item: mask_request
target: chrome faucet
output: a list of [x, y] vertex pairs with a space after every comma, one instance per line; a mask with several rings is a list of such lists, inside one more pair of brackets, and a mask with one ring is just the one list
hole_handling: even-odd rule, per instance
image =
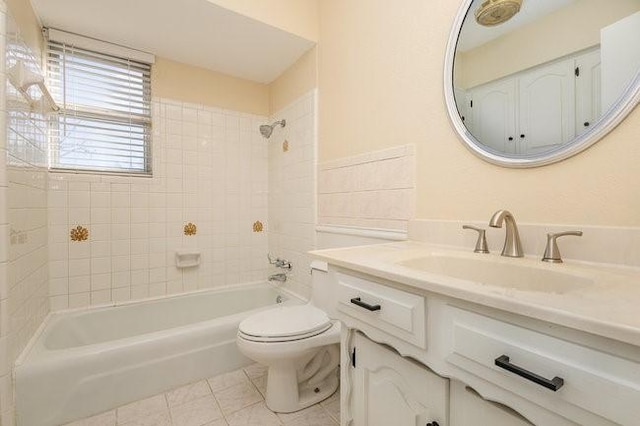
[[278, 273], [269, 276], [268, 279], [269, 282], [276, 281], [283, 283], [286, 282], [287, 278], [286, 274], [284, 273]]
[[563, 261], [556, 241], [558, 237], [569, 236], [582, 236], [584, 232], [580, 231], [564, 231], [566, 232], [554, 233], [547, 233], [547, 242], [545, 250], [542, 261], [546, 262], [555, 263], [563, 263]]
[[516, 223], [512, 213], [506, 210], [499, 210], [494, 213], [489, 222], [489, 226], [496, 228], [501, 228], [504, 222], [506, 222], [506, 230], [504, 246], [501, 255], [509, 257], [522, 257], [524, 256]]
[[478, 236], [475, 247], [474, 252], [477, 253], [482, 253], [486, 254], [490, 253], [488, 247], [486, 236], [486, 230], [469, 225], [463, 225], [462, 228], [465, 229], [470, 229], [478, 232]]
[[285, 259], [277, 258], [274, 260], [268, 252], [267, 256], [270, 264], [275, 265], [275, 267], [283, 269], [291, 270], [292, 268], [292, 263]]

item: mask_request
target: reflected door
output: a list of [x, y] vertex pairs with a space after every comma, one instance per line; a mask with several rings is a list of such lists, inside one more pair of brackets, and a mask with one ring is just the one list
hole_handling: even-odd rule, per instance
[[519, 132], [518, 137], [522, 154], [535, 154], [539, 152], [548, 151], [570, 141], [575, 136], [574, 73], [574, 60], [567, 60], [529, 71], [522, 74], [519, 80]]
[[575, 64], [577, 72], [575, 77], [576, 115], [576, 136], [580, 135], [591, 128], [601, 115], [601, 101], [602, 97], [601, 84], [601, 66], [600, 51], [598, 50], [586, 54], [576, 58]]
[[516, 153], [515, 136], [516, 115], [515, 100], [516, 86], [515, 79], [507, 79], [480, 86], [469, 91], [469, 106], [473, 119], [473, 134], [481, 143], [493, 149], [503, 153]]

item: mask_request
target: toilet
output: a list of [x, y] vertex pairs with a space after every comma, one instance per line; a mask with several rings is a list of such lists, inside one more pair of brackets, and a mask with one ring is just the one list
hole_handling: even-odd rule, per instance
[[316, 305], [327, 296], [321, 293], [331, 290], [327, 282], [326, 264], [313, 262], [312, 295], [310, 302], [303, 305], [281, 306], [256, 313], [240, 323], [237, 338], [237, 344], [240, 351], [249, 358], [268, 367], [267, 386], [265, 399], [270, 411], [286, 413], [301, 410], [325, 399], [333, 394], [339, 385], [340, 335], [340, 322], [330, 319], [326, 313]]

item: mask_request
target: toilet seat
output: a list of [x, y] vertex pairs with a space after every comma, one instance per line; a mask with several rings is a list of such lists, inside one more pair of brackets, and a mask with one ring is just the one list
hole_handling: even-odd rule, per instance
[[246, 340], [261, 342], [284, 342], [303, 339], [315, 336], [324, 332], [332, 326], [332, 323], [324, 311], [308, 304], [299, 306], [286, 306], [270, 309], [254, 314], [240, 323], [239, 328], [239, 335]]

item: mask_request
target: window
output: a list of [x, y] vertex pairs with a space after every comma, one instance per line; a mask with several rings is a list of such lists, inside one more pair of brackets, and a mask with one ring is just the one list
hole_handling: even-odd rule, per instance
[[[150, 64], [123, 57], [84, 48], [73, 42], [78, 36], [67, 37], [64, 41], [56, 41], [50, 36], [54, 30], [49, 30], [48, 51], [48, 81], [53, 97], [60, 107], [60, 114], [52, 117], [50, 125], [51, 139], [50, 168], [55, 169], [97, 171], [144, 174], [150, 174], [151, 117], [150, 110]], [[98, 45], [107, 43], [93, 41]]]

